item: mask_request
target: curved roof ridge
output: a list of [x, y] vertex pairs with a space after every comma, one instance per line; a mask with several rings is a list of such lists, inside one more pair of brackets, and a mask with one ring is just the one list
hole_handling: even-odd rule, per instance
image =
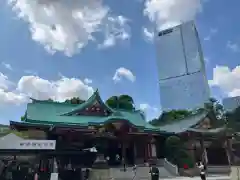
[[99, 94], [98, 88], [97, 90], [88, 98], [89, 99], [84, 102], [75, 106], [72, 110], [64, 113], [59, 114], [62, 115], [67, 115], [74, 112], [87, 106], [92, 103], [96, 100], [99, 100], [100, 102], [100, 103], [104, 104], [105, 107], [111, 111], [114, 112], [114, 110], [105, 103], [101, 98]]
[[[207, 116], [208, 115], [207, 111], [203, 111], [201, 112], [197, 112], [199, 113], [192, 114], [186, 117], [180, 118], [174, 120], [163, 124], [162, 126], [174, 124], [181, 121], [190, 119], [191, 118], [196, 117], [202, 115], [203, 116]], [[162, 125], [158, 126], [161, 127], [161, 126]]]
[[54, 101], [44, 100], [39, 100], [31, 98], [29, 98], [33, 101], [32, 102], [27, 104], [31, 104], [37, 103], [46, 104], [50, 104], [65, 105], [73, 106], [77, 106], [80, 104], [74, 104], [63, 102]]

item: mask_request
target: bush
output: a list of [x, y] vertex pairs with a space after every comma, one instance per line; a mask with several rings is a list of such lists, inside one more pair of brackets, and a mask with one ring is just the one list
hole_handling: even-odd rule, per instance
[[182, 143], [180, 138], [176, 136], [171, 136], [167, 138], [166, 143], [166, 147], [169, 148], [180, 148], [182, 145]]
[[194, 162], [192, 158], [187, 152], [187, 151], [183, 149], [183, 143], [179, 137], [175, 136], [171, 136], [169, 137], [168, 137], [165, 144], [166, 150], [167, 159], [172, 163], [176, 165], [181, 168], [185, 165], [184, 164], [188, 166], [190, 168], [194, 167]]
[[183, 150], [180, 150], [178, 153], [177, 157], [178, 156], [177, 160], [178, 158], [178, 165], [180, 168], [184, 168], [183, 167], [185, 163], [189, 168], [193, 168], [194, 166], [194, 161], [190, 155], [189, 155], [187, 151]]

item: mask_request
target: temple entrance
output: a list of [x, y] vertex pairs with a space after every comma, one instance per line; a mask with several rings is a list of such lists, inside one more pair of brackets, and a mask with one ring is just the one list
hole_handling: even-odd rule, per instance
[[120, 165], [121, 163], [122, 156], [121, 143], [120, 145], [119, 141], [115, 140], [109, 140], [109, 143], [108, 148], [105, 154], [105, 156], [108, 156], [109, 157], [109, 161], [108, 162], [110, 166]]
[[166, 137], [162, 136], [158, 137], [156, 139], [156, 152], [157, 158], [162, 159], [166, 157], [166, 155], [165, 148], [166, 150], [165, 145]]
[[135, 156], [134, 147], [134, 143], [130, 142], [127, 146], [125, 150], [126, 150], [125, 154], [126, 156], [126, 160], [127, 164], [132, 165], [136, 164], [135, 163]]
[[214, 142], [209, 146], [210, 147], [206, 149], [207, 153], [208, 164], [211, 165], [227, 165], [229, 164], [228, 159], [227, 153], [225, 148], [223, 148], [221, 143], [219, 142]]

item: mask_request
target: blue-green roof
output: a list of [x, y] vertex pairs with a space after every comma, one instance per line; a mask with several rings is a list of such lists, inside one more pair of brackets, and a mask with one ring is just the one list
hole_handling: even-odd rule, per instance
[[[207, 116], [207, 112], [198, 113], [198, 114], [188, 117], [187, 118], [157, 127], [153, 126], [146, 121], [144, 116], [140, 110], [134, 110], [130, 111], [118, 109], [113, 109], [107, 106], [101, 99], [97, 90], [87, 101], [81, 104], [74, 104], [35, 100], [27, 105], [27, 109], [25, 122], [21, 124], [30, 125], [28, 124], [37, 125], [45, 125], [54, 126], [58, 125], [60, 126], [64, 125], [69, 126], [80, 126], [97, 125], [101, 125], [108, 122], [123, 120], [128, 122], [132, 124], [132, 125], [145, 131], [149, 131], [163, 133], [178, 134], [190, 130], [194, 130], [190, 128], [192, 128]], [[106, 116], [75, 115], [79, 110], [84, 109], [94, 104], [96, 101], [101, 104], [101, 106], [107, 109], [110, 113], [110, 115]]]
[[[143, 116], [141, 111], [137, 110], [128, 111], [126, 110], [113, 109], [107, 106], [101, 99], [97, 91], [87, 100], [87, 101], [81, 104], [76, 104], [78, 105], [73, 104], [63, 103], [44, 101], [35, 100], [27, 105], [27, 113], [26, 122], [31, 123], [39, 123], [55, 125], [58, 124], [74, 125], [78, 125], [85, 126], [93, 124], [103, 124], [110, 121], [123, 120], [127, 121], [133, 125], [137, 127], [156, 130], [156, 128], [147, 123], [144, 116]], [[112, 113], [108, 116], [97, 116], [71, 115], [75, 112], [85, 108], [93, 104], [96, 100], [102, 104], [106, 108]]]
[[178, 134], [187, 131], [191, 128], [198, 124], [201, 121], [207, 116], [207, 112], [205, 110], [204, 112], [193, 115], [190, 116], [181, 120], [161, 126], [160, 125], [160, 130], [163, 132], [169, 133], [173, 133]]

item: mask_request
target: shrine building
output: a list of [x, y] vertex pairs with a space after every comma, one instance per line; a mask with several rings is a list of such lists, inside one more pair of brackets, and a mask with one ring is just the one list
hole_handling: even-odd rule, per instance
[[[210, 161], [214, 163], [220, 159], [224, 159], [221, 163], [228, 163], [228, 152], [225, 146], [225, 135], [221, 135], [221, 141], [218, 141], [219, 149], [223, 149], [218, 151], [223, 158], [217, 158], [210, 147], [213, 140], [214, 135], [223, 132], [221, 128], [213, 130], [210, 127], [210, 121], [207, 112], [202, 112], [182, 120], [169, 124], [158, 127], [153, 126], [147, 122], [143, 113], [139, 110], [134, 110], [130, 111], [119, 109], [114, 109], [105, 104], [101, 98], [98, 91], [95, 91], [93, 95], [86, 101], [81, 104], [74, 104], [32, 99], [32, 102], [27, 105], [25, 120], [21, 122], [10, 121], [11, 128], [20, 131], [27, 131], [30, 137], [33, 139], [56, 140], [56, 153], [59, 153], [59, 159], [67, 164], [70, 161], [75, 164], [83, 164], [89, 161], [86, 156], [82, 157], [78, 156], [79, 152], [84, 149], [95, 147], [106, 156], [110, 158], [109, 163], [113, 165], [121, 164], [123, 160], [130, 165], [137, 164], [141, 164], [150, 160], [157, 159], [161, 159], [165, 157], [165, 142], [166, 138], [172, 135], [177, 135], [188, 139], [188, 145], [190, 151], [193, 151], [193, 156], [197, 159], [198, 150], [204, 151], [207, 150], [212, 155], [206, 156]], [[119, 154], [119, 162], [114, 158]], [[205, 142], [210, 142], [204, 148]], [[218, 140], [218, 136], [214, 140]]]

